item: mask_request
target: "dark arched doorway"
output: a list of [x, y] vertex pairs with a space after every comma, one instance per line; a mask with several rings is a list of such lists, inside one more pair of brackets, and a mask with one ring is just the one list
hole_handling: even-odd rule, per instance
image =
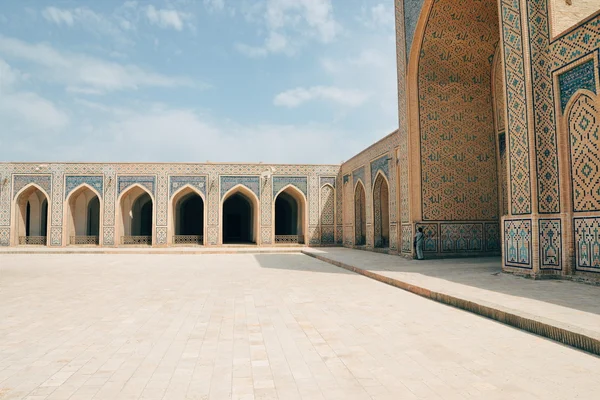
[[276, 196], [274, 213], [275, 243], [304, 243], [304, 225], [305, 203], [304, 198], [300, 192], [291, 186], [290, 186]]
[[253, 199], [247, 194], [238, 191], [228, 196], [223, 203], [222, 213], [223, 221], [222, 234], [223, 244], [249, 244], [256, 243], [256, 226], [255, 205]]
[[191, 189], [188, 188], [178, 194], [174, 199], [174, 228], [173, 244], [198, 244], [202, 245], [204, 240], [204, 202], [201, 196]]
[[373, 190], [374, 222], [374, 246], [380, 248], [385, 248], [389, 247], [389, 190], [387, 181], [381, 173], [379, 173], [376, 178]]
[[355, 214], [355, 245], [362, 246], [366, 244], [366, 201], [365, 190], [363, 184], [359, 181], [356, 186], [355, 191], [355, 195], [354, 202], [355, 206], [354, 210]]

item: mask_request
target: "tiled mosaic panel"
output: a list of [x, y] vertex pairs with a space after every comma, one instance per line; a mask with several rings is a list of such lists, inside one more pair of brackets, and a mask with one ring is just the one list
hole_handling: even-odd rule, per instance
[[259, 200], [261, 198], [260, 193], [260, 178], [257, 176], [220, 176], [220, 193], [221, 199], [229, 190], [238, 185], [242, 185], [246, 187], [256, 195]]
[[370, 166], [371, 174], [371, 182], [373, 186], [374, 184], [377, 174], [380, 170], [388, 180], [390, 180], [389, 165], [391, 160], [390, 156], [387, 154], [371, 162]]
[[397, 231], [398, 229], [398, 225], [391, 222], [390, 227], [390, 234], [389, 249], [392, 251], [397, 251], [398, 249], [398, 235]]
[[308, 184], [310, 192], [308, 196], [308, 203], [309, 213], [308, 215], [309, 225], [319, 225], [320, 221], [319, 214], [320, 207], [319, 198], [319, 179], [317, 175], [310, 175]]
[[321, 189], [320, 196], [321, 205], [320, 210], [320, 221], [321, 225], [334, 225], [335, 221], [335, 191], [332, 187], [328, 185], [324, 185]]
[[321, 226], [321, 244], [327, 245], [331, 245], [335, 244], [335, 227], [333, 226]]
[[[46, 193], [49, 197], [51, 194], [52, 183], [51, 185], [52, 178], [51, 175], [13, 175], [13, 197], [15, 197], [19, 191], [30, 184], [35, 184], [42, 188]], [[52, 199], [48, 199], [49, 201]]]
[[260, 211], [261, 215], [261, 225], [264, 227], [270, 227], [273, 222], [274, 217], [272, 207], [273, 203], [273, 199], [271, 196], [271, 187], [272, 183], [271, 180], [266, 180], [261, 194], [262, 196], [260, 200], [262, 206]]
[[496, 134], [498, 142], [498, 151], [500, 158], [499, 178], [500, 182], [500, 194], [499, 215], [507, 215], [509, 211], [508, 204], [508, 191], [507, 156], [506, 148], [505, 115], [506, 110], [505, 105], [504, 86], [504, 80], [503, 57], [501, 49], [498, 47], [494, 60], [494, 108], [496, 124]]
[[51, 199], [51, 226], [61, 226], [63, 221], [64, 180], [64, 164], [51, 164], [49, 167], [53, 175], [52, 181], [53, 183]]
[[508, 118], [506, 122], [507, 133], [511, 189], [510, 205], [512, 214], [518, 215], [531, 213], [531, 187], [528, 128], [527, 124], [528, 118], [525, 77], [525, 68], [521, 16], [521, 5], [520, 0], [501, 0], [501, 7], [502, 37], [504, 49], [506, 92], [506, 103]]
[[319, 182], [319, 186], [321, 187], [325, 185], [330, 185], [334, 188], [336, 188], [336, 182], [337, 178], [335, 177], [320, 177]]
[[167, 243], [167, 227], [157, 227], [156, 230], [156, 244], [159, 245], [166, 245]]
[[261, 230], [261, 240], [260, 238], [261, 244], [271, 244], [271, 240], [272, 228], [270, 227], [262, 227]]
[[422, 216], [424, 221], [439, 220], [486, 220], [498, 218], [497, 172], [493, 109], [491, 93], [491, 63], [498, 40], [498, 10], [496, 1], [454, 0], [436, 0], [427, 22], [420, 54], [418, 75], [422, 190]]
[[106, 225], [103, 229], [103, 245], [107, 246], [111, 246], [115, 245], [115, 228], [111, 226], [112, 227], [106, 227]]
[[485, 234], [486, 250], [489, 252], [496, 252], [500, 251], [501, 247], [500, 226], [498, 223], [485, 223]]
[[365, 167], [363, 166], [353, 171], [352, 175], [354, 183], [358, 182], [360, 180], [365, 186], [367, 183], [365, 179]]
[[576, 269], [586, 271], [600, 272], [600, 218], [597, 217], [593, 218], [577, 218], [574, 220], [575, 224], [575, 236], [576, 258]]
[[273, 177], [273, 196], [277, 195], [277, 193], [285, 187], [291, 185], [297, 188], [306, 196], [308, 195], [308, 186], [307, 177], [295, 177], [281, 176]]
[[135, 184], [145, 187], [154, 197], [155, 194], [156, 176], [119, 176], [117, 185], [118, 189], [117, 196], [120, 196], [124, 190]]
[[561, 109], [564, 114], [564, 112], [568, 102], [575, 93], [581, 89], [584, 89], [592, 92], [596, 94], [595, 65], [594, 60], [591, 59], [559, 75], [559, 85]]
[[105, 187], [104, 210], [104, 226], [113, 226], [115, 222], [115, 214], [116, 192], [116, 178], [115, 167], [107, 165], [101, 169], [105, 177]]
[[560, 219], [539, 219], [539, 253], [541, 269], [561, 269], [561, 241], [562, 237], [561, 232], [561, 223]]
[[309, 244], [312, 245], [319, 245], [320, 243], [320, 231], [319, 226], [314, 226], [310, 225], [308, 229], [309, 229]]
[[10, 244], [10, 228], [8, 227], [3, 227], [1, 228], [0, 229], [0, 246], [9, 246]]
[[53, 246], [61, 246], [62, 244], [62, 228], [60, 227], [56, 227], [52, 226], [50, 230], [50, 245]]
[[531, 268], [531, 255], [532, 237], [531, 220], [505, 220], [504, 227], [504, 245], [505, 265], [507, 266], [525, 268]]
[[529, 25], [529, 36], [533, 90], [533, 99], [535, 103], [533, 108], [536, 145], [536, 167], [538, 187], [539, 213], [555, 213], [560, 212], [560, 203], [558, 173], [558, 158], [556, 142], [556, 126], [553, 91], [553, 80], [551, 72], [551, 55], [547, 52], [550, 38], [548, 19], [548, 9], [547, 0], [531, 0], [526, 2]]
[[484, 239], [483, 234], [483, 224], [446, 224], [442, 223], [440, 226], [440, 232], [441, 251], [454, 253], [457, 252], [482, 251]]
[[169, 187], [169, 197], [172, 197], [178, 190], [187, 185], [188, 185], [196, 189], [206, 197], [206, 176], [170, 176], [169, 179], [170, 184]]
[[[439, 234], [438, 233], [438, 224], [416, 224], [415, 230], [418, 230], [418, 228], [423, 228], [423, 232], [425, 236], [424, 243], [424, 252], [431, 253], [437, 253], [438, 251]], [[413, 243], [413, 239], [411, 236], [411, 242], [410, 246], [412, 247]]]
[[403, 1], [403, 7], [404, 21], [406, 36], [406, 51], [410, 52], [410, 48], [411, 49], [416, 28], [421, 12], [424, 0], [400, 0]]
[[[401, 222], [408, 222], [410, 214], [409, 205], [408, 149], [406, 86], [406, 77], [407, 49], [408, 43], [405, 32], [405, 19], [404, 0], [395, 0], [396, 38], [396, 49], [398, 96], [398, 114], [399, 118], [397, 140], [399, 147], [396, 153], [397, 165], [393, 165], [393, 168], [398, 167], [398, 184], [392, 186], [397, 186], [399, 191], [400, 207], [400, 218]], [[395, 187], [393, 187], [391, 193], [392, 197], [396, 199]]]
[[401, 228], [401, 249], [402, 253], [412, 253], [413, 249], [412, 242], [413, 244], [413, 236], [412, 225], [410, 224], [403, 224]]
[[80, 176], [67, 175], [65, 178], [65, 198], [67, 198], [71, 192], [83, 184], [86, 184], [95, 189], [102, 198], [103, 194], [103, 176]]
[[11, 181], [10, 176], [7, 165], [0, 165], [0, 226], [5, 226], [10, 225], [10, 219], [12, 198], [11, 191]]
[[208, 238], [207, 237], [206, 243], [210, 245], [217, 245], [218, 243], [219, 231], [218, 226], [208, 226], [207, 230], [207, 234]]
[[339, 226], [339, 225], [335, 227], [336, 237], [335, 235], [336, 240], [336, 244], [341, 245], [343, 245], [343, 226]]
[[568, 121], [570, 148], [571, 176], [573, 203], [573, 211], [600, 211], [600, 115], [598, 111], [598, 101], [582, 94], [573, 105], [568, 116]]

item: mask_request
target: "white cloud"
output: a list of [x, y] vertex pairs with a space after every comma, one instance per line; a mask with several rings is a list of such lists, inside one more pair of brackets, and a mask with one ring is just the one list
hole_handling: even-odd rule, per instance
[[225, 1], [223, 0], [204, 0], [204, 5], [211, 11], [221, 11], [224, 9], [225, 5]]
[[342, 89], [337, 87], [317, 86], [307, 88], [297, 88], [286, 91], [279, 94], [274, 98], [274, 105], [292, 108], [297, 107], [307, 102], [315, 100], [324, 100], [336, 103], [345, 106], [354, 107], [362, 105], [369, 97], [367, 93], [358, 90]]
[[41, 13], [45, 19], [58, 25], [64, 24], [69, 26], [73, 26], [75, 19], [72, 12], [68, 10], [65, 10], [54, 7], [48, 7]]
[[178, 77], [172, 77], [149, 71], [135, 65], [112, 62], [99, 59], [85, 55], [61, 52], [46, 44], [30, 44], [17, 39], [9, 38], [0, 35], [0, 51], [6, 56], [27, 61], [41, 67], [40, 76], [65, 85], [69, 90], [81, 93], [102, 93], [114, 91], [137, 89], [141, 87], [168, 87], [193, 86], [194, 84], [190, 79]]
[[18, 70], [11, 67], [7, 62], [0, 58], [0, 90], [3, 88], [8, 88], [14, 86], [18, 82], [27, 78], [27, 75]]
[[295, 53], [297, 48], [306, 40], [316, 40], [322, 43], [329, 43], [335, 40], [341, 30], [341, 26], [334, 18], [331, 0], [267, 0], [258, 6], [247, 8], [246, 19], [255, 22], [258, 11], [262, 5], [263, 15], [259, 20], [266, 28], [267, 34], [262, 45], [254, 46], [237, 43], [236, 48], [242, 53], [252, 57], [281, 53], [291, 55]]
[[171, 28], [180, 31], [184, 28], [184, 23], [190, 16], [189, 14], [172, 9], [157, 9], [152, 5], [146, 7], [146, 16], [151, 23], [165, 29]]
[[5, 124], [5, 128], [11, 125], [11, 121], [18, 121], [17, 126], [22, 124], [46, 131], [53, 131], [65, 128], [69, 122], [69, 118], [66, 113], [57, 108], [55, 104], [35, 93], [31, 92], [9, 92], [0, 96], [0, 114]]
[[364, 25], [370, 28], [375, 29], [381, 28], [386, 29], [394, 27], [395, 21], [395, 12], [392, 4], [380, 3], [368, 9], [363, 9], [362, 16], [358, 18]]

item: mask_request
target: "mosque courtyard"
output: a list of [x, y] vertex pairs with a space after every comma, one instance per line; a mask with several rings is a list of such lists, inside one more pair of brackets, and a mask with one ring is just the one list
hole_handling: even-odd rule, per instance
[[449, 307], [298, 253], [277, 254], [0, 254], [0, 399], [346, 399], [595, 399], [600, 388], [600, 358], [455, 308]]

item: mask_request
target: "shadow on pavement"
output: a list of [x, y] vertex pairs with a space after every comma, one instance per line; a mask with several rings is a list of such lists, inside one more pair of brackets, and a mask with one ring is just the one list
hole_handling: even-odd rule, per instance
[[303, 254], [255, 254], [254, 257], [262, 268], [289, 270], [335, 274], [354, 274], [351, 272], [334, 266], [325, 262], [314, 259]]

